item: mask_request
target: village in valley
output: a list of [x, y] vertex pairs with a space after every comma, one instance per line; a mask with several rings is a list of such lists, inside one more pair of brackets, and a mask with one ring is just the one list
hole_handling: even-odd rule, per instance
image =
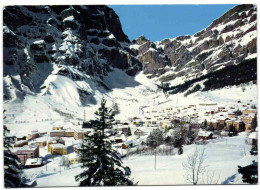
[[[244, 102], [238, 100], [233, 103], [226, 106], [219, 105], [216, 103], [206, 103], [192, 104], [185, 106], [169, 106], [163, 109], [144, 107], [138, 110], [141, 114], [122, 121], [116, 119], [112, 128], [105, 131], [113, 143], [113, 147], [123, 159], [132, 155], [145, 154], [145, 153], [153, 155], [156, 150], [162, 154], [171, 155], [174, 148], [181, 148], [175, 146], [174, 142], [171, 143], [171, 137], [176, 138], [176, 131], [181, 131], [185, 129], [187, 133], [180, 133], [186, 137], [182, 146], [189, 146], [189, 144], [204, 144], [216, 139], [231, 138], [241, 133], [245, 134], [246, 143], [252, 147], [257, 145], [257, 127], [253, 126], [257, 111], [255, 105], [252, 101]], [[41, 171], [41, 175], [46, 175], [50, 172], [62, 172], [74, 167], [80, 167], [80, 157], [78, 153], [85, 135], [93, 135], [93, 130], [91, 127], [93, 120], [85, 121], [85, 114], [84, 120], [73, 126], [67, 126], [58, 123], [54, 125], [50, 131], [42, 131], [32, 130], [28, 135], [15, 136], [15, 143], [12, 150], [18, 157], [25, 169], [25, 173], [30, 176], [31, 180], [38, 177], [37, 172]], [[154, 147], [149, 145], [149, 136], [156, 131], [160, 131], [165, 140]], [[257, 151], [257, 148], [250, 151]], [[251, 154], [258, 154], [253, 152]]]

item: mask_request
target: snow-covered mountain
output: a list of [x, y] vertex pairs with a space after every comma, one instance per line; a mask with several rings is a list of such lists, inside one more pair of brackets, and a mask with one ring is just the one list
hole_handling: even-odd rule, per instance
[[[114, 68], [118, 68], [123, 70], [130, 75], [134, 75], [137, 71], [141, 69], [141, 63], [133, 57], [128, 47], [130, 42], [127, 36], [123, 33], [120, 22], [118, 17], [112, 9], [106, 6], [9, 6], [4, 8], [4, 76], [5, 86], [11, 85], [15, 85], [15, 93], [8, 94], [5, 90], [5, 99], [9, 99], [13, 97], [8, 95], [16, 95], [16, 97], [22, 98], [25, 92], [37, 93], [48, 92], [50, 87], [46, 83], [46, 79], [52, 74], [67, 77], [74, 81], [83, 81], [88, 79], [87, 75], [98, 85], [107, 88], [102, 79]], [[87, 97], [90, 93], [85, 87], [78, 87], [79, 93], [82, 97]]]
[[[256, 57], [257, 47], [256, 49], [257, 29], [257, 13], [256, 6], [252, 5], [238, 5], [233, 8], [215, 20], [206, 28], [193, 35], [180, 36], [172, 39], [165, 39], [161, 41], [154, 42], [147, 40], [145, 36], [142, 36], [135, 40], [133, 45], [130, 46], [139, 61], [143, 63], [143, 67], [144, 73], [150, 74], [150, 77], [160, 77], [160, 81], [166, 82], [181, 77], [186, 80], [196, 78], [200, 76], [223, 68], [229, 65], [235, 65], [241, 63], [244, 59]], [[168, 65], [172, 66], [172, 68], [166, 67]]]
[[[122, 30], [119, 18], [112, 9], [106, 6], [8, 6], [4, 8], [3, 15], [4, 68], [3, 72], [4, 86], [4, 109], [7, 109], [7, 117], [6, 121], [10, 123], [15, 122], [20, 124], [26, 122], [49, 122], [36, 124], [35, 128], [52, 126], [54, 121], [61, 120], [68, 118], [78, 121], [83, 118], [83, 111], [87, 110], [86, 119], [94, 118], [94, 113], [102, 97], [108, 99], [109, 104], [116, 101], [119, 105], [121, 112], [117, 119], [125, 119], [129, 116], [141, 115], [144, 107], [158, 105], [169, 105], [169, 103], [176, 103], [176, 98], [183, 97], [183, 94], [166, 98], [157, 86], [163, 82], [168, 82], [170, 86], [165, 90], [172, 93], [184, 92], [190, 94], [199, 90], [216, 89], [206, 83], [222, 73], [232, 77], [234, 73], [230, 73], [225, 70], [231, 70], [235, 72], [241, 72], [246, 65], [249, 69], [246, 76], [252, 76], [220, 86], [215, 85], [218, 90], [228, 85], [235, 85], [256, 80], [256, 28], [256, 7], [252, 5], [240, 5], [235, 7], [216, 20], [208, 27], [192, 36], [182, 36], [172, 39], [166, 39], [160, 42], [151, 42], [143, 36], [131, 42]], [[175, 86], [183, 83], [184, 81], [195, 80], [184, 88]], [[203, 97], [209, 101], [213, 101], [208, 94], [202, 93], [198, 99]], [[193, 90], [199, 83], [201, 88]], [[22, 125], [13, 125], [14, 129]], [[190, 100], [185, 100], [186, 104]]]

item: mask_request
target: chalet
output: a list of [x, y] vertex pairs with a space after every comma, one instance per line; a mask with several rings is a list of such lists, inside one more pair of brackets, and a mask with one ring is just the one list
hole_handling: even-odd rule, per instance
[[57, 138], [51, 138], [47, 143], [47, 151], [50, 152], [51, 152], [51, 147], [49, 147], [53, 144], [57, 144], [57, 143], [65, 145], [65, 141], [61, 138], [55, 137]]
[[29, 158], [26, 160], [25, 167], [28, 168], [32, 168], [39, 167], [43, 165], [43, 161], [42, 158]]
[[27, 159], [30, 158], [38, 158], [39, 156], [39, 146], [37, 145], [26, 145], [22, 147], [16, 147], [12, 149], [14, 150], [12, 150], [16, 155], [19, 159], [22, 164], [25, 165]]
[[54, 155], [66, 155], [67, 153], [67, 147], [64, 145], [59, 143], [57, 144], [51, 144], [50, 147], [50, 153]]
[[245, 109], [247, 110], [243, 110], [242, 113], [243, 115], [250, 114], [255, 114], [256, 113], [256, 109]]
[[46, 142], [45, 140], [39, 140], [34, 143], [40, 147], [45, 147], [47, 143]]
[[39, 134], [37, 130], [35, 131], [31, 131], [31, 134], [28, 134], [26, 138], [26, 140], [35, 139], [33, 138], [38, 138], [39, 136]]
[[14, 147], [22, 147], [26, 145], [28, 145], [28, 141], [24, 140], [21, 140], [17, 141], [14, 145]]
[[199, 140], [203, 139], [201, 140], [208, 140], [213, 138], [213, 133], [208, 131], [204, 131], [200, 130], [198, 134], [198, 135], [197, 139]]
[[245, 123], [252, 123], [252, 121], [254, 117], [254, 115], [252, 114], [247, 114], [242, 117], [242, 121]]

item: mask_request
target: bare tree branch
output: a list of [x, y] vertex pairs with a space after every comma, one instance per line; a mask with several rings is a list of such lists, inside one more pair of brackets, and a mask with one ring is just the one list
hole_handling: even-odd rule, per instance
[[204, 163], [206, 156], [205, 152], [205, 148], [200, 148], [196, 147], [194, 153], [188, 155], [187, 159], [183, 164], [183, 168], [186, 172], [185, 177], [186, 175], [186, 180], [194, 185], [197, 185], [201, 175], [205, 172], [206, 165], [205, 167]]

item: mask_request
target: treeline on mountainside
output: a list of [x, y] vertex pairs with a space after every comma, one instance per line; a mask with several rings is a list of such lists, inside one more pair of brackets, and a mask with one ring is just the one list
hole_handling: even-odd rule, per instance
[[158, 87], [162, 89], [163, 89], [164, 92], [169, 92], [169, 94], [174, 94], [184, 92], [190, 88], [194, 84], [203, 80], [208, 79], [202, 84], [204, 84], [204, 88], [203, 88], [197, 85], [200, 85], [198, 84], [193, 88], [186, 92], [185, 96], [200, 90], [205, 91], [217, 89], [222, 88], [228, 86], [238, 85], [252, 81], [257, 80], [257, 60], [255, 57], [254, 59], [246, 60], [237, 65], [233, 65], [227, 66], [224, 68], [202, 76], [185, 82], [182, 84], [174, 86], [162, 85]]

